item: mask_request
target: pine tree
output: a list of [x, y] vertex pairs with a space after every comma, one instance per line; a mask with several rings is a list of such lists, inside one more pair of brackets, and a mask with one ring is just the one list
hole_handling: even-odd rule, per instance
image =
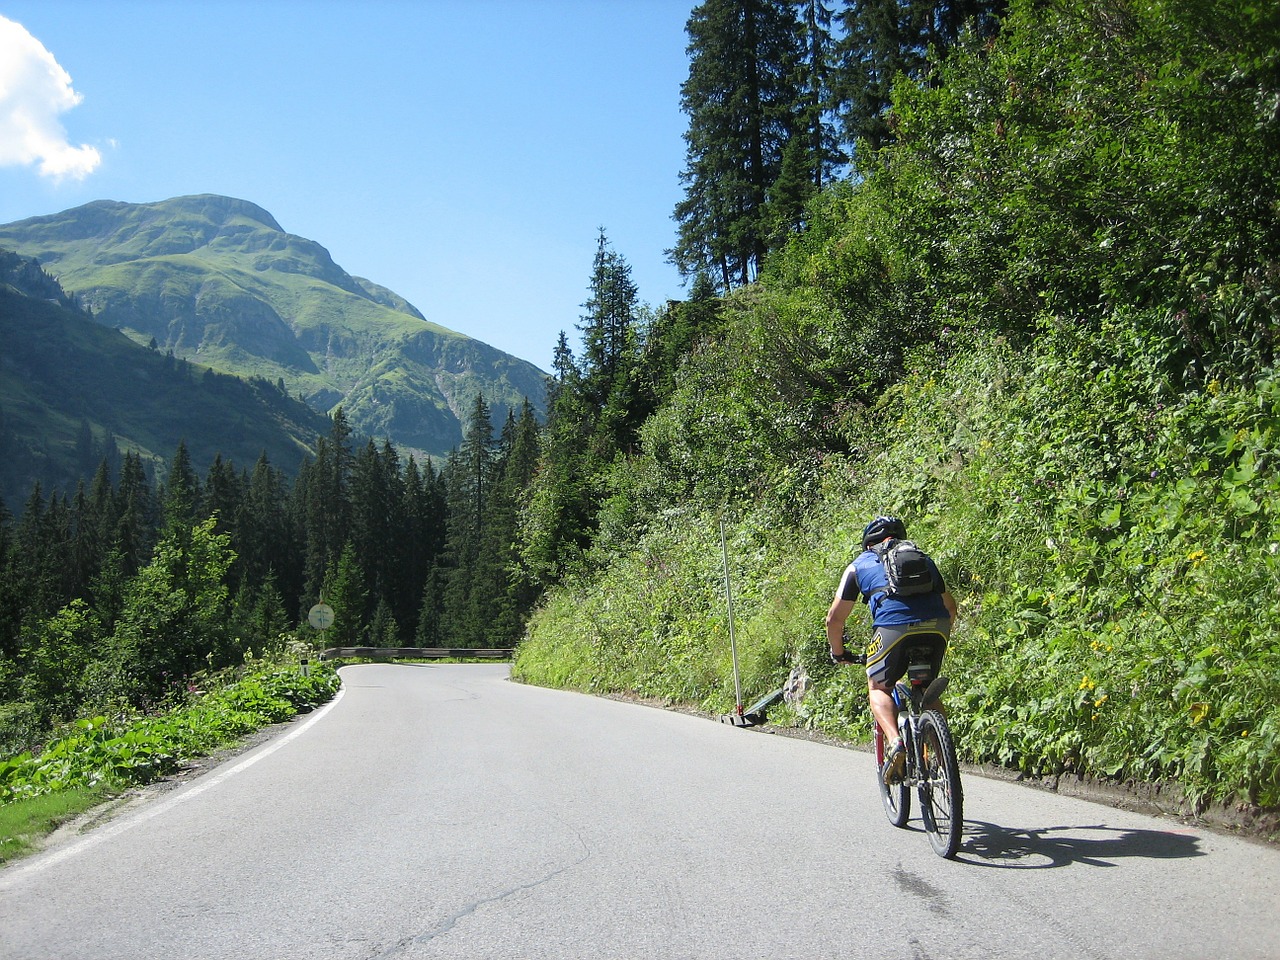
[[631, 266], [610, 247], [604, 228], [599, 233], [590, 283], [590, 296], [584, 307], [587, 311], [579, 325], [583, 340], [581, 390], [587, 407], [602, 412], [624, 371], [632, 341], [632, 332], [639, 291], [631, 278]]
[[417, 618], [417, 623], [414, 635], [414, 645], [423, 648], [440, 648], [445, 642], [445, 632], [442, 626], [442, 620], [444, 604], [443, 573], [442, 568], [433, 568], [424, 582]]
[[71, 572], [71, 597], [83, 598], [87, 595], [90, 585], [97, 574], [105, 546], [97, 538], [99, 529], [94, 517], [85, 484], [81, 480], [72, 501], [71, 516], [72, 536], [70, 550]]
[[797, 87], [802, 50], [794, 9], [789, 0], [706, 0], [693, 10], [688, 22], [690, 72], [681, 89], [681, 107], [690, 119], [686, 134], [686, 165], [680, 176], [686, 196], [675, 208], [680, 233], [671, 258], [684, 276], [709, 273], [724, 291], [753, 281], [769, 249], [769, 227], [766, 214], [767, 194], [782, 172], [783, 151], [795, 133], [795, 115], [803, 110], [803, 99]]
[[443, 599], [443, 621], [451, 646], [483, 646], [488, 627], [483, 613], [492, 584], [478, 576], [486, 557], [482, 557], [486, 519], [494, 478], [494, 448], [489, 406], [478, 393], [466, 425], [462, 445], [450, 455], [445, 471], [447, 481], [448, 521], [445, 561], [448, 568]]
[[[17, 569], [20, 555], [13, 548], [15, 542], [11, 515], [4, 503], [0, 500], [0, 673], [5, 661], [17, 655], [19, 647], [19, 632], [22, 616], [22, 593]], [[0, 698], [5, 694], [4, 688], [0, 685]]]
[[79, 550], [84, 560], [85, 585], [90, 588], [85, 595], [91, 596], [93, 583], [100, 574], [108, 555], [116, 550], [116, 534], [117, 522], [115, 494], [111, 480], [111, 470], [108, 460], [103, 459], [92, 479], [83, 514], [77, 517], [77, 538], [80, 544]]
[[290, 514], [292, 499], [284, 477], [272, 465], [264, 452], [258, 459], [248, 480], [235, 517], [237, 560], [234, 575], [236, 582], [248, 584], [255, 599], [263, 584], [271, 581], [281, 596], [286, 619], [295, 623], [299, 617], [303, 593], [304, 559]]
[[180, 441], [166, 477], [162, 494], [164, 525], [165, 534], [187, 531], [194, 525], [200, 506], [201, 491], [198, 479], [194, 471], [185, 441]]
[[799, 113], [802, 122], [795, 138], [804, 142], [811, 182], [815, 192], [819, 191], [833, 179], [837, 168], [849, 160], [840, 148], [838, 135], [833, 122], [836, 42], [833, 33], [833, 9], [823, 0], [801, 0], [801, 25], [803, 49], [799, 64], [798, 87], [802, 109]]
[[[420, 471], [415, 459], [411, 456], [404, 472], [402, 513], [406, 528], [399, 534], [405, 547], [403, 596], [396, 599], [412, 606], [406, 613], [397, 605], [399, 622], [416, 637], [420, 633], [423, 593], [443, 553], [446, 525], [443, 489], [429, 459]], [[439, 617], [437, 608], [431, 614], [433, 621]]]
[[848, 160], [840, 148], [833, 112], [836, 99], [833, 66], [836, 45], [832, 32], [832, 9], [822, 0], [801, 0], [797, 4], [801, 16], [797, 26], [800, 42], [793, 81], [796, 98], [794, 110], [785, 119], [786, 132], [776, 179], [768, 186], [766, 210], [763, 217], [768, 248], [772, 250], [783, 246], [791, 235], [801, 233], [806, 228], [808, 202], [835, 176], [836, 170]]
[[518, 547], [521, 506], [537, 472], [539, 445], [539, 426], [531, 403], [525, 398], [519, 419], [509, 416], [502, 435], [499, 472], [490, 518], [495, 589], [505, 595], [506, 601], [493, 619], [491, 636], [494, 646], [514, 646], [522, 635], [524, 621], [531, 612], [539, 594], [537, 583], [521, 562]]
[[384, 598], [379, 600], [366, 632], [366, 637], [368, 644], [375, 647], [392, 648], [401, 647], [400, 629], [392, 612], [390, 604]]
[[15, 528], [12, 552], [11, 574], [15, 579], [21, 620], [37, 620], [49, 617], [70, 600], [74, 575], [71, 544], [71, 511], [60, 497], [55, 494], [46, 505], [41, 488], [37, 482]]
[[365, 611], [367, 603], [367, 592], [354, 546], [350, 541], [344, 547], [325, 579], [322, 594], [324, 602], [334, 609], [334, 624], [327, 632], [326, 641], [334, 646], [354, 646], [362, 644], [366, 626]]
[[230, 461], [225, 461], [218, 452], [208, 472], [204, 486], [200, 510], [201, 516], [215, 516], [218, 521], [217, 529], [222, 532], [236, 533], [236, 520], [245, 491], [245, 483]]
[[618, 451], [632, 447], [643, 413], [638, 401], [638, 372], [637, 289], [631, 278], [631, 267], [625, 259], [610, 248], [605, 232], [601, 229], [590, 284], [590, 297], [584, 306], [588, 311], [579, 327], [583, 335], [583, 358], [578, 388], [581, 397], [576, 409], [586, 415], [585, 431], [589, 437], [589, 460], [583, 469], [587, 475], [599, 475]]
[[[547, 384], [548, 410], [536, 479], [522, 495], [526, 502], [517, 519], [520, 561], [532, 582], [521, 586], [522, 596], [535, 594], [539, 588], [557, 580], [590, 540], [599, 490], [618, 452], [631, 449], [648, 407], [641, 387], [639, 353], [641, 336], [637, 292], [628, 262], [610, 247], [605, 231], [601, 228], [589, 283], [589, 295], [579, 327], [583, 341], [583, 360], [577, 363], [562, 331], [553, 359], [553, 374]], [[514, 605], [521, 610], [524, 599]]]
[[[354, 459], [351, 481], [351, 538], [361, 565], [372, 608], [385, 599], [398, 624], [411, 625], [416, 618], [418, 596], [424, 573], [415, 563], [419, 548], [414, 542], [415, 536], [410, 517], [406, 475], [401, 472], [399, 456], [393, 445], [385, 439], [380, 447], [370, 440]], [[414, 464], [412, 478], [418, 497], [422, 495], [421, 482]]]
[[341, 554], [350, 536], [351, 523], [350, 519], [351, 507], [349, 488], [353, 459], [350, 443], [351, 430], [343, 410], [340, 406], [334, 411], [330, 436], [318, 441], [316, 459], [300, 472], [295, 497], [295, 531], [300, 543], [305, 544], [304, 590], [309, 598], [317, 597], [324, 579]]
[[114, 513], [116, 517], [115, 541], [122, 555], [123, 563], [122, 572], [127, 577], [133, 576], [148, 562], [155, 539], [157, 518], [154, 498], [141, 458], [137, 453], [131, 451], [126, 453], [122, 463]]
[[845, 33], [835, 52], [837, 106], [844, 141], [851, 147], [864, 140], [874, 152], [893, 139], [888, 118], [892, 87], [901, 78], [919, 83], [928, 80], [930, 58], [944, 58], [967, 25], [986, 37], [994, 34], [1007, 7], [1007, 0], [847, 0], [845, 9], [838, 17]]

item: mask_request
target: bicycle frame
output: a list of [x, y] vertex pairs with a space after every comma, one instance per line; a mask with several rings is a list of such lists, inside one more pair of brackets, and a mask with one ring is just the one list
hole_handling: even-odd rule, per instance
[[897, 682], [892, 693], [898, 709], [898, 727], [906, 752], [906, 767], [901, 779], [891, 784], [884, 783], [885, 739], [879, 724], [872, 718], [877, 778], [886, 815], [894, 826], [904, 827], [909, 819], [911, 792], [917, 792], [923, 822], [934, 850], [941, 856], [951, 858], [957, 852], [963, 827], [962, 796], [958, 765], [949, 728], [937, 702], [947, 684], [947, 677], [935, 675], [932, 644], [921, 645], [918, 640], [908, 651], [906, 679]]

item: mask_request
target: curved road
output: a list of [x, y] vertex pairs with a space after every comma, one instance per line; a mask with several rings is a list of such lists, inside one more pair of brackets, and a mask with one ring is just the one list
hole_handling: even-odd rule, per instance
[[252, 751], [91, 831], [0, 871], [0, 958], [246, 960], [418, 958], [653, 958], [913, 958], [1276, 958], [1280, 851], [1176, 824], [972, 776], [966, 779], [966, 838], [957, 862], [938, 859], [914, 820], [907, 831], [886, 824], [866, 753], [745, 730], [651, 708], [510, 683], [503, 665], [401, 665], [346, 667], [341, 698]]

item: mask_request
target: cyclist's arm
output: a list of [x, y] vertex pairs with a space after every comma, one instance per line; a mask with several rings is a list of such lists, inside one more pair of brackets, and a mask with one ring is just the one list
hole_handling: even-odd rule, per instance
[[953, 624], [958, 620], [958, 606], [953, 596], [949, 590], [944, 590], [942, 594], [942, 600], [948, 611]]
[[828, 642], [831, 653], [835, 656], [840, 656], [844, 651], [843, 633], [847, 620], [855, 605], [856, 600], [859, 595], [856, 573], [851, 565], [845, 572], [836, 590], [826, 617], [826, 629]]
[[831, 653], [837, 657], [843, 654], [844, 650], [843, 632], [848, 618], [854, 607], [854, 602], [843, 599], [837, 594], [828, 611], [826, 618], [826, 629], [828, 642]]
[[931, 566], [935, 582], [935, 589], [940, 590], [943, 603], [953, 623], [958, 619], [958, 606], [936, 565], [931, 559], [929, 562]]

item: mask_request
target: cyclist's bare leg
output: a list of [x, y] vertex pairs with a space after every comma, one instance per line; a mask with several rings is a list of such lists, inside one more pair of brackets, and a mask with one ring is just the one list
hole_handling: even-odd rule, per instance
[[869, 699], [872, 713], [884, 734], [886, 743], [891, 743], [898, 737], [897, 722], [897, 708], [891, 693], [892, 686], [888, 684], [869, 678], [868, 683]]

